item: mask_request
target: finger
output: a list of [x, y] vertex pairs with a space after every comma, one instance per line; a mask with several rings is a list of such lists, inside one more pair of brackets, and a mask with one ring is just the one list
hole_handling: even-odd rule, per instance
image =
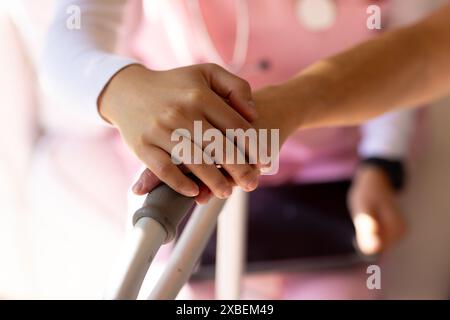
[[[179, 164], [182, 164], [189, 170], [209, 188], [215, 196], [221, 199], [227, 198], [232, 192], [232, 188], [227, 179], [216, 166], [213, 159], [198, 145], [193, 141], [191, 135], [186, 133], [186, 137], [184, 131], [189, 131], [188, 129], [177, 131], [179, 139], [175, 142], [172, 138], [168, 139], [158, 139], [152, 142], [154, 144], [166, 152], [167, 157], [170, 159], [175, 158]], [[166, 180], [170, 177], [170, 171], [165, 176], [166, 181], [158, 175], [158, 172], [150, 168], [160, 179], [169, 184]], [[191, 156], [185, 155], [185, 151], [191, 154]], [[166, 134], [171, 135], [168, 129]], [[182, 155], [177, 153], [181, 151]], [[177, 171], [181, 172], [177, 167]]]
[[229, 197], [232, 192], [232, 188], [227, 179], [214, 165], [198, 164], [185, 164], [191, 171], [197, 177], [208, 187], [215, 196], [221, 199], [225, 199]]
[[152, 146], [147, 146], [144, 152], [137, 154], [140, 158], [154, 175], [174, 190], [188, 197], [193, 197], [199, 195], [199, 188], [194, 182], [181, 172], [181, 170], [173, 163], [169, 154], [160, 148]]
[[[258, 168], [245, 162], [245, 156], [239, 148], [234, 145], [233, 141], [229, 140], [226, 136], [222, 136], [221, 141], [221, 149], [217, 150], [214, 147], [212, 151], [209, 147], [210, 142], [213, 147], [217, 145], [213, 144], [209, 137], [203, 141], [202, 146], [203, 150], [213, 159], [216, 164], [220, 164], [224, 170], [228, 173], [232, 180], [244, 190], [248, 192], [255, 190], [258, 184], [260, 173]], [[231, 161], [227, 161], [229, 152], [238, 157], [238, 153], [244, 161], [238, 162], [236, 158]], [[205, 132], [209, 129], [211, 130], [216, 129], [206, 120], [202, 121]]]
[[359, 249], [363, 254], [368, 255], [372, 255], [376, 254], [381, 251], [382, 244], [379, 232], [380, 230], [378, 221], [370, 214], [361, 211], [353, 215], [353, 222], [355, 229], [356, 237], [356, 241]]
[[185, 165], [182, 164], [178, 166], [183, 173], [186, 174], [196, 183], [199, 188], [199, 193], [195, 198], [196, 203], [199, 204], [206, 204], [212, 196], [212, 193], [206, 185], [196, 177], [191, 172]]
[[208, 187], [202, 183], [200, 182], [199, 181], [199, 186], [200, 190], [199, 194], [195, 199], [198, 204], [205, 204], [209, 201], [212, 196], [212, 194]]
[[[189, 140], [198, 147], [191, 153], [190, 159], [184, 159], [182, 163], [189, 164], [200, 164], [209, 165], [220, 164], [223, 168], [242, 189], [248, 192], [255, 190], [258, 184], [260, 174], [259, 169], [255, 166], [247, 163], [245, 154], [235, 145], [234, 141], [229, 139], [219, 130], [204, 118], [186, 119], [188, 118], [179, 118], [179, 124], [183, 127], [175, 133], [178, 133], [176, 140], [180, 141], [179, 138], [185, 138]], [[171, 154], [175, 146], [172, 142], [168, 148], [161, 144], [162, 139], [159, 139], [158, 145]], [[197, 137], [195, 132], [201, 132], [201, 136]], [[252, 142], [245, 143], [245, 139], [241, 144], [248, 145]], [[256, 148], [256, 141], [253, 142]], [[196, 154], [195, 150], [201, 153]], [[206, 153], [206, 157], [202, 156]], [[207, 162], [206, 159], [211, 160]]]
[[245, 155], [249, 163], [259, 165], [258, 160], [258, 148], [263, 148], [264, 146], [258, 145], [258, 132], [241, 116], [237, 112], [230, 108], [228, 106], [221, 98], [214, 94], [209, 94], [205, 100], [209, 107], [205, 111], [206, 118], [214, 127], [219, 129], [230, 140], [236, 145], [243, 155]]
[[205, 64], [204, 67], [208, 76], [210, 87], [215, 92], [221, 97], [230, 101], [232, 107], [249, 121], [253, 121], [257, 118], [257, 114], [253, 100], [251, 88], [248, 82], [241, 78], [229, 72], [220, 66], [213, 64]]
[[147, 167], [141, 174], [138, 179], [135, 183], [132, 188], [132, 191], [137, 195], [143, 195], [148, 193], [158, 186], [161, 182]]

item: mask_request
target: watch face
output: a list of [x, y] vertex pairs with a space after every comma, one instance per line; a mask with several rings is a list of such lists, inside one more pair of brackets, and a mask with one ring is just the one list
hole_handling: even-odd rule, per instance
[[336, 13], [337, 9], [334, 0], [297, 0], [296, 9], [299, 20], [302, 25], [306, 28], [312, 31], [323, 31], [328, 29], [332, 27], [336, 19]]

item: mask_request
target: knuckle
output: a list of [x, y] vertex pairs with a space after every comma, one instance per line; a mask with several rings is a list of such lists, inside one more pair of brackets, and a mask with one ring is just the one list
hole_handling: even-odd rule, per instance
[[219, 65], [215, 63], [205, 63], [204, 66], [207, 70], [208, 69], [212, 71], [219, 70], [223, 70], [223, 68]]
[[246, 166], [246, 167], [242, 169], [238, 176], [238, 180], [245, 183], [253, 181], [256, 176], [256, 170], [254, 170], [248, 166]]
[[[164, 111], [161, 116], [161, 122], [164, 123], [169, 124], [173, 124], [178, 122], [185, 117], [185, 111], [183, 107], [179, 105], [174, 105], [164, 110]], [[161, 124], [159, 123], [157, 122], [157, 124]]]
[[242, 91], [250, 92], [251, 91], [251, 87], [249, 83], [245, 80], [240, 78], [238, 78], [238, 80], [236, 84], [236, 89]]
[[187, 102], [191, 105], [195, 105], [204, 101], [205, 95], [204, 91], [202, 89], [198, 88], [192, 88], [194, 89], [190, 89], [186, 94], [186, 98]]
[[173, 168], [171, 163], [169, 162], [164, 162], [160, 164], [159, 165], [156, 170], [156, 172], [159, 178], [162, 180], [166, 179], [171, 176], [172, 170]]
[[148, 140], [148, 137], [156, 136], [161, 134], [161, 130], [162, 132], [166, 127], [165, 122], [161, 116], [148, 122], [145, 135], [141, 136], [143, 141]]

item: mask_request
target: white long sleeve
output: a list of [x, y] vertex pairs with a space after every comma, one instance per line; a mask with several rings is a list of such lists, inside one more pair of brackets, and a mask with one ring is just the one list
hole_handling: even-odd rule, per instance
[[[56, 3], [53, 21], [50, 27], [40, 66], [41, 81], [45, 90], [64, 107], [74, 108], [79, 116], [89, 123], [104, 123], [97, 111], [97, 100], [102, 90], [115, 73], [126, 66], [136, 62], [131, 59], [125, 58], [114, 54], [120, 26], [127, 0], [57, 0]], [[81, 25], [79, 29], [72, 29], [67, 26], [67, 22], [71, 15], [70, 9], [74, 6], [80, 10]]]
[[403, 160], [408, 154], [412, 133], [415, 121], [415, 110], [406, 110], [386, 114], [364, 124], [361, 129], [362, 135], [362, 139], [359, 146], [359, 155], [364, 158], [373, 157], [379, 157], [391, 160]]

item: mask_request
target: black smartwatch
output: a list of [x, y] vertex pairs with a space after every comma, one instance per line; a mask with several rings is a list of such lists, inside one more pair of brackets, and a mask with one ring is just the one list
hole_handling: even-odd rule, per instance
[[375, 157], [371, 157], [360, 160], [360, 166], [373, 166], [378, 168], [384, 171], [387, 175], [391, 184], [396, 191], [400, 191], [403, 189], [405, 182], [405, 170], [404, 166], [403, 161], [399, 160], [389, 160], [381, 158]]

